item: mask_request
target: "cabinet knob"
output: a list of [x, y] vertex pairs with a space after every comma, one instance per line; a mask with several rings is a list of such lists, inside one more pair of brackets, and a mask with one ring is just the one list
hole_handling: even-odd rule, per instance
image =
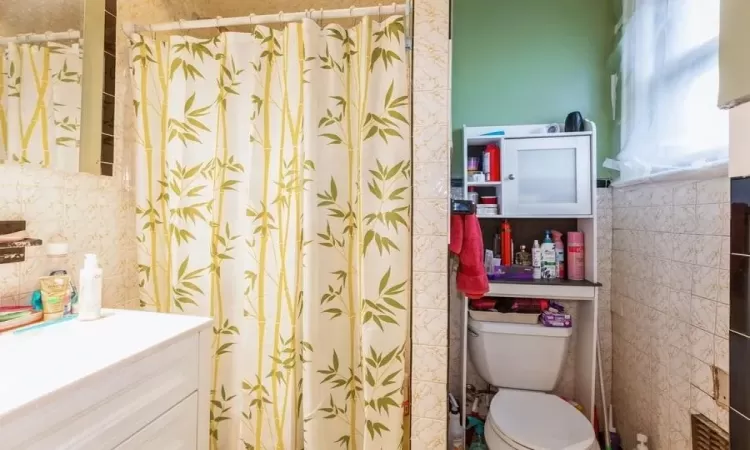
[[515, 180], [515, 178], [514, 174], [509, 174], [508, 176], [508, 180]]

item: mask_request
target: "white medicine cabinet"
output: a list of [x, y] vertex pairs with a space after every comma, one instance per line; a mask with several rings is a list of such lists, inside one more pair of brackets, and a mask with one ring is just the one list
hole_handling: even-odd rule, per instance
[[[595, 125], [586, 120], [585, 131], [572, 133], [558, 132], [548, 132], [549, 125], [528, 125], [500, 127], [464, 127], [464, 198], [470, 198], [469, 191], [477, 192], [479, 196], [491, 201], [494, 196], [498, 205], [497, 214], [478, 214], [480, 218], [534, 218], [555, 217], [584, 218], [593, 216], [593, 192], [595, 188], [596, 138]], [[484, 161], [483, 154], [487, 145], [496, 145], [500, 150], [500, 179], [489, 180], [480, 173]], [[477, 157], [479, 162], [479, 171], [470, 171], [469, 168], [476, 168]]]

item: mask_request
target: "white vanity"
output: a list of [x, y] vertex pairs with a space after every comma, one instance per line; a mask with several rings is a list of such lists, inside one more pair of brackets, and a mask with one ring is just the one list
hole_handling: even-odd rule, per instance
[[4, 450], [51, 450], [55, 449], [120, 450], [203, 450], [208, 448], [209, 436], [210, 343], [212, 319], [208, 318], [121, 310], [104, 310], [105, 318], [89, 322], [70, 321], [0, 336], [0, 447]]

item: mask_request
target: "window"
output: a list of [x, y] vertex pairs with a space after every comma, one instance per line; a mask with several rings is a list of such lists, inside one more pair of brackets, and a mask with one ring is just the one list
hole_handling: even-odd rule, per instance
[[621, 146], [619, 156], [622, 180], [680, 168], [697, 167], [728, 159], [728, 114], [717, 107], [719, 81], [718, 52], [720, 13], [720, 1], [709, 0], [625, 0], [625, 21], [620, 42], [621, 70]]

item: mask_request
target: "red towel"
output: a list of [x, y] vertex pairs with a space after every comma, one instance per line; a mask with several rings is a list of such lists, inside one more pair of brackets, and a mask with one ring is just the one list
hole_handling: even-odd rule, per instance
[[490, 290], [487, 276], [484, 266], [484, 247], [480, 225], [476, 215], [462, 215], [454, 214], [451, 218], [451, 232], [449, 250], [459, 256], [459, 266], [457, 276], [457, 289], [462, 292], [469, 298], [481, 298]]

